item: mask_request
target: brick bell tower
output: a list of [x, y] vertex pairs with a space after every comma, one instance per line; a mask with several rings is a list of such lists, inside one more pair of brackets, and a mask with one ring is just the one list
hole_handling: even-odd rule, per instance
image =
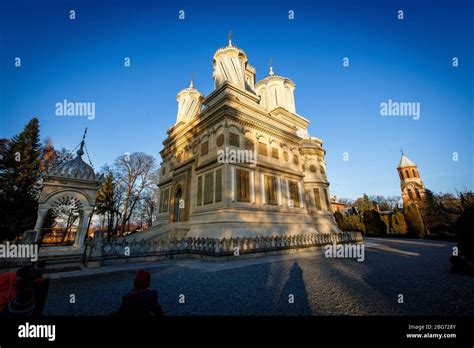
[[404, 206], [412, 202], [419, 204], [423, 200], [425, 193], [425, 187], [420, 177], [418, 169], [416, 164], [409, 159], [402, 153], [402, 155], [398, 165], [397, 169], [400, 179], [400, 183], [403, 202]]

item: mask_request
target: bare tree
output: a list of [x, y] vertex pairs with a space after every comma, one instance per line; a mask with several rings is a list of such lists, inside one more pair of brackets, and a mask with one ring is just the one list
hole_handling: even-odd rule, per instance
[[354, 200], [349, 198], [339, 198], [338, 200], [339, 202], [344, 204], [346, 207], [350, 207], [353, 206], [354, 202]]
[[123, 196], [121, 214], [121, 221], [120, 234], [124, 233], [137, 204], [147, 189], [153, 189], [156, 183], [157, 169], [156, 161], [154, 157], [140, 152], [130, 154], [126, 154], [117, 158], [114, 164], [113, 171], [116, 182], [117, 188], [123, 192]]
[[392, 210], [394, 210], [398, 208], [400, 200], [401, 200], [401, 196], [389, 196], [386, 198]]

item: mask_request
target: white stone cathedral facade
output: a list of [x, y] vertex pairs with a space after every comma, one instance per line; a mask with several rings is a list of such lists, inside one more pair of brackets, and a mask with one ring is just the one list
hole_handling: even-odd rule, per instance
[[[214, 91], [204, 97], [192, 84], [177, 94], [178, 108], [176, 123], [167, 131], [168, 136], [163, 143], [160, 183], [159, 211], [152, 235], [156, 237], [206, 237], [221, 238], [270, 235], [293, 235], [313, 233], [340, 233], [333, 217], [329, 197], [329, 183], [326, 175], [325, 152], [320, 139], [308, 136], [307, 129], [310, 122], [296, 112], [294, 96], [295, 85], [291, 79], [274, 74], [272, 67], [266, 77], [257, 82], [255, 68], [251, 66], [244, 51], [238, 48], [229, 40], [228, 46], [218, 49], [213, 58]], [[241, 162], [220, 159], [219, 153], [226, 151], [245, 150], [255, 153], [255, 161]]]

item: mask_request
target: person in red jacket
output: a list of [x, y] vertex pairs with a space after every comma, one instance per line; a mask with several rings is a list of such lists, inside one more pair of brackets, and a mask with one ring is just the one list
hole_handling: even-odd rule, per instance
[[158, 302], [158, 294], [155, 290], [149, 289], [151, 281], [151, 277], [150, 273], [144, 270], [139, 270], [134, 281], [134, 288], [122, 298], [122, 303], [120, 308], [116, 314], [118, 317], [128, 319], [144, 319], [164, 316], [161, 307]]
[[46, 279], [42, 276], [45, 269], [45, 261], [38, 261], [29, 266], [22, 267], [15, 273], [11, 272], [0, 279], [0, 314], [4, 316], [37, 316], [41, 315], [46, 302], [46, 298], [49, 287], [49, 279]]
[[16, 297], [17, 293], [16, 284], [17, 280], [17, 276], [16, 272], [7, 272], [0, 275], [0, 312]]

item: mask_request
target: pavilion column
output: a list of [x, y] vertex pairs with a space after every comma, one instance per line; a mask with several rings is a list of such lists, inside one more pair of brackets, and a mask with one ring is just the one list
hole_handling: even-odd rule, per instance
[[85, 236], [87, 232], [89, 225], [89, 220], [92, 214], [92, 210], [84, 210], [81, 219], [80, 223], [78, 227], [78, 231], [75, 238], [74, 247], [79, 248], [83, 246]]
[[41, 231], [44, 223], [44, 220], [47, 214], [48, 210], [48, 208], [39, 208], [38, 210], [36, 223], [35, 226], [34, 230], [36, 231], [35, 241], [39, 241], [41, 235]]

